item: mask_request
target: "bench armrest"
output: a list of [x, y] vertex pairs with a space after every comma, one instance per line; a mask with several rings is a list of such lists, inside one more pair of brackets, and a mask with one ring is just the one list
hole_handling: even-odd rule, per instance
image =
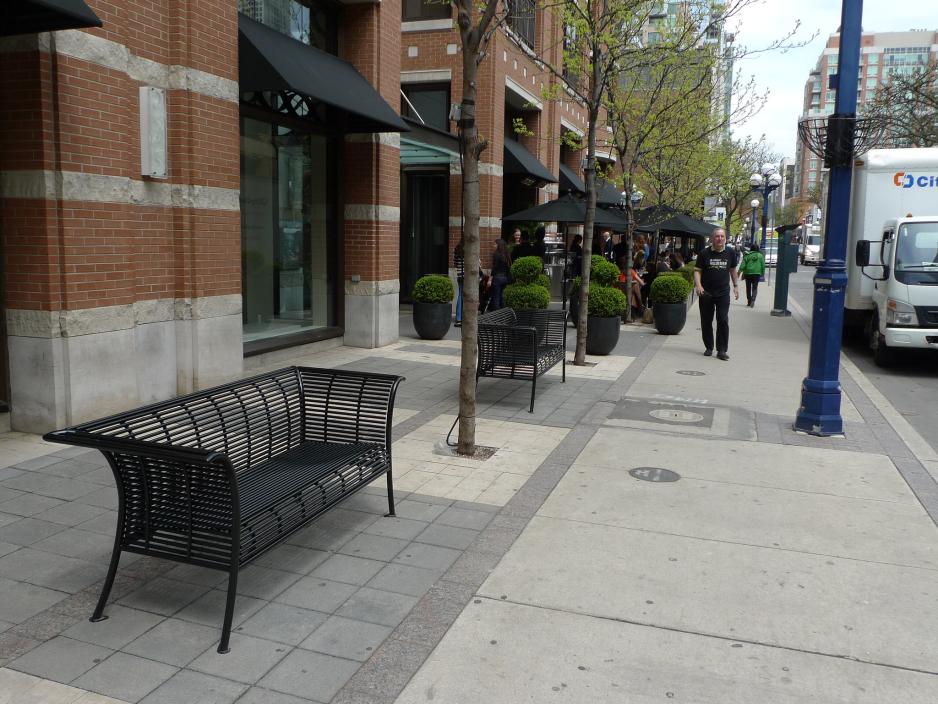
[[44, 441], [87, 447], [102, 451], [183, 462], [187, 463], [221, 465], [228, 464], [228, 457], [219, 451], [124, 438], [114, 437], [92, 433], [71, 428], [49, 432], [43, 436]]

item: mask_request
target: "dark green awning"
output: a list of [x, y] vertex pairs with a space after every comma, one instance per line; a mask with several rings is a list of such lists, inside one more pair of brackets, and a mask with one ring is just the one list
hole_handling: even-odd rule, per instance
[[0, 36], [8, 36], [60, 30], [102, 26], [102, 22], [83, 0], [16, 0], [3, 5], [4, 20], [0, 24]]
[[536, 183], [554, 183], [558, 181], [551, 173], [534, 155], [518, 142], [511, 139], [506, 138], [504, 142], [504, 162], [503, 173], [507, 176], [518, 176]]
[[559, 189], [561, 194], [571, 192], [575, 194], [584, 194], [586, 190], [585, 183], [581, 178], [577, 176], [573, 169], [565, 164], [561, 163], [559, 169]]
[[344, 130], [351, 133], [388, 132], [405, 132], [410, 130], [402, 119], [352, 65], [332, 55], [307, 45], [239, 14], [239, 88], [242, 93], [290, 91], [305, 96], [344, 112]]

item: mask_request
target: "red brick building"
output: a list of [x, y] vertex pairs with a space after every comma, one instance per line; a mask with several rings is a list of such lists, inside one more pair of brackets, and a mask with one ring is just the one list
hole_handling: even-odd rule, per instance
[[[9, 401], [16, 430], [42, 431], [214, 384], [302, 345], [343, 343], [374, 348], [397, 340], [399, 296], [418, 274], [445, 270], [460, 226], [459, 162], [447, 116], [461, 89], [459, 38], [446, 5], [410, 0], [342, 5], [310, 0], [85, 0], [101, 26], [9, 24], [0, 41], [0, 234], [3, 318], [0, 399]], [[578, 173], [582, 155], [561, 147], [561, 131], [584, 132], [584, 110], [572, 100], [544, 101], [541, 90], [558, 80], [538, 64], [537, 55], [559, 65], [561, 28], [539, 9], [516, 17], [509, 29], [499, 32], [480, 71], [479, 129], [491, 140], [482, 165], [483, 238], [489, 244], [501, 231], [501, 215], [555, 196], [562, 161]], [[504, 143], [516, 116], [534, 133], [517, 141], [541, 162], [551, 177], [528, 173], [506, 154]], [[397, 114], [402, 104], [411, 131]]]

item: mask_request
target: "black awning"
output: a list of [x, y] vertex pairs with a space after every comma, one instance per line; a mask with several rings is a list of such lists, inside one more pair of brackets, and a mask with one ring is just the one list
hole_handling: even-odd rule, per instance
[[504, 175], [520, 176], [539, 184], [558, 182], [557, 180], [545, 166], [530, 152], [518, 142], [506, 138], [504, 142], [504, 164], [503, 171]]
[[585, 193], [586, 188], [583, 180], [577, 176], [573, 169], [565, 164], [561, 163], [559, 167], [559, 189], [561, 194], [570, 192], [576, 194], [581, 194]]
[[0, 26], [0, 36], [5, 36], [90, 27], [101, 27], [102, 22], [83, 0], [20, 0], [5, 4], [3, 9], [4, 19]]
[[597, 177], [596, 181], [597, 201], [598, 205], [619, 205], [623, 198], [620, 190], [618, 186], [603, 179]]
[[354, 133], [383, 132], [406, 132], [410, 130], [402, 119], [352, 65], [332, 55], [304, 44], [239, 13], [239, 88], [241, 93], [289, 91], [306, 96], [341, 111], [346, 115], [344, 131]]

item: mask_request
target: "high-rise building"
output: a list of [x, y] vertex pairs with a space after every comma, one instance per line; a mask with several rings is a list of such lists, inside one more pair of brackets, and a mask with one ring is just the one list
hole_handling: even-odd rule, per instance
[[[908, 74], [938, 59], [938, 32], [931, 30], [911, 30], [903, 32], [863, 32], [861, 44], [860, 70], [858, 78], [858, 115], [874, 98], [878, 87], [896, 74]], [[811, 71], [805, 84], [802, 117], [819, 117], [833, 113], [836, 95], [830, 78], [838, 72], [839, 32], [831, 35], [815, 66]], [[799, 139], [796, 148], [794, 187], [792, 197], [805, 197], [822, 182], [823, 160], [811, 153]]]

